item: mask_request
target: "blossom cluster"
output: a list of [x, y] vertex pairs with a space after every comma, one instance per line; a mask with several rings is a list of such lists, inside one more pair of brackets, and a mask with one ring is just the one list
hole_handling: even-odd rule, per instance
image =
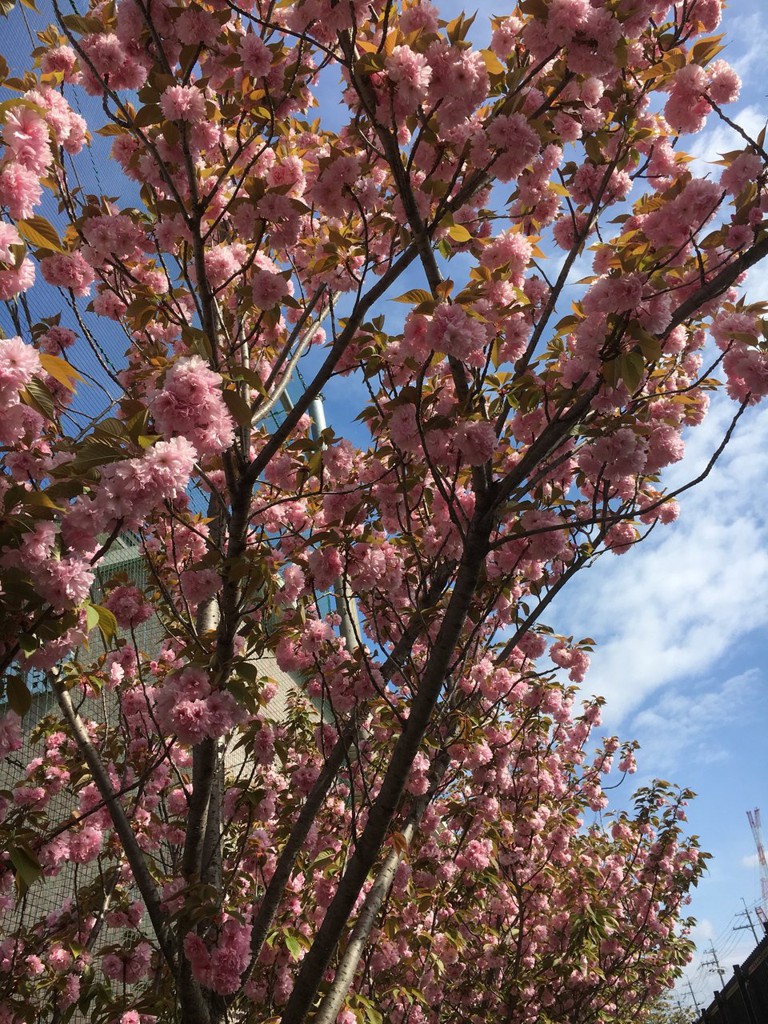
[[[0, 802], [0, 1024], [81, 1005], [100, 1020], [128, 1024], [225, 1013], [257, 1022], [305, 1018], [298, 1001], [330, 998], [343, 979], [352, 990], [336, 1019], [448, 1024], [455, 1020], [615, 1024], [641, 1015], [641, 998], [665, 986], [689, 953], [683, 907], [703, 862], [682, 824], [687, 795], [660, 783], [640, 792], [636, 812], [610, 816], [607, 792], [635, 768], [634, 745], [600, 733], [600, 700], [578, 703], [593, 643], [551, 632], [541, 619], [553, 596], [599, 552], [628, 553], [647, 531], [678, 516], [663, 473], [685, 456], [684, 431], [702, 422], [713, 383], [703, 362], [710, 330], [735, 402], [753, 404], [768, 392], [762, 309], [737, 298], [741, 271], [761, 250], [768, 200], [763, 142], [745, 137], [718, 174], [700, 178], [679, 141], [738, 96], [738, 76], [717, 54], [721, 0], [671, 5], [665, 0], [527, 0], [492, 22], [488, 48], [475, 47], [470, 18], [445, 19], [429, 0], [174, 5], [120, 0], [46, 30], [18, 96], [0, 111], [0, 298], [14, 299], [36, 285], [67, 292], [59, 313], [0, 343], [0, 567], [3, 573], [2, 670], [53, 669], [65, 714], [29, 727], [21, 677], [14, 674], [0, 735], [10, 779]], [[69, 105], [81, 90], [99, 99], [102, 138], [129, 184], [121, 198], [90, 194], [68, 171], [88, 133]], [[317, 970], [318, 946], [348, 951], [351, 922], [370, 928], [360, 964], [339, 972], [336, 952]], [[44, 876], [72, 886], [72, 899], [44, 914], [34, 898], [14, 902]], [[146, 585], [109, 570], [115, 548], [127, 542], [140, 551]], [[84, 428], [86, 372], [110, 406]], [[61, 204], [62, 232], [35, 213], [47, 187]], [[402, 319], [388, 303], [415, 267], [424, 286], [405, 292]], [[315, 398], [341, 394], [339, 422], [327, 428]], [[576, 260], [589, 260], [590, 278], [567, 292]], [[336, 71], [344, 88], [331, 112], [326, 83]], [[545, 259], [559, 246], [564, 269], [550, 274]], [[370, 902], [387, 889], [386, 913]]]

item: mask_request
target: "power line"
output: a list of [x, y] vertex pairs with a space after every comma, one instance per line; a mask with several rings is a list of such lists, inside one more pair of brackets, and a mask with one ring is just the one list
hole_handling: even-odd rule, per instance
[[701, 1012], [700, 1007], [691, 983], [690, 978], [686, 978], [687, 984], [693, 1003], [695, 1009], [698, 1015]]
[[754, 940], [756, 944], [760, 941], [752, 919], [750, 911], [743, 897], [742, 898], [742, 902], [744, 905], [744, 911], [737, 914], [736, 918], [746, 917], [747, 921], [747, 924], [739, 925], [733, 927], [733, 931], [745, 930], [747, 928], [751, 929]]
[[701, 963], [701, 967], [707, 969], [709, 973], [715, 973], [719, 975], [721, 984], [727, 972], [721, 965], [713, 943], [710, 941], [710, 959]]

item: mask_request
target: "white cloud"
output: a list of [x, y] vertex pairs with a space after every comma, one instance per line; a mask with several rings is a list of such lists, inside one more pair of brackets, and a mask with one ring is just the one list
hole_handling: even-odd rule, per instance
[[768, 301], [768, 264], [764, 261], [750, 269], [744, 289], [749, 302]]
[[734, 16], [729, 10], [725, 26], [727, 33], [726, 48], [721, 56], [729, 62], [741, 77], [745, 86], [751, 84], [752, 78], [762, 74], [765, 55], [765, 38], [768, 33], [768, 22], [760, 11], [755, 10], [748, 13]]
[[[612, 725], [640, 707], [657, 688], [705, 674], [730, 645], [737, 646], [750, 631], [768, 626], [768, 522], [764, 497], [768, 468], [768, 408], [757, 408], [744, 415], [735, 436], [708, 478], [699, 486], [681, 496], [681, 521], [670, 527], [661, 527], [641, 545], [621, 557], [607, 555], [575, 581], [548, 620], [560, 631], [595, 637], [598, 644], [585, 688], [608, 698], [606, 717]], [[723, 436], [735, 408], [726, 398], [718, 398], [705, 425], [689, 433], [687, 457], [669, 475], [669, 486], [677, 486], [700, 473]]]
[[[722, 154], [733, 150], [745, 148], [746, 142], [729, 125], [716, 119], [714, 113], [710, 122], [712, 126], [693, 138], [689, 144], [686, 139], [683, 144], [687, 152], [695, 158], [691, 166], [692, 172], [697, 176], [719, 177], [721, 170], [714, 162], [719, 160]], [[748, 105], [734, 112], [730, 110], [726, 112], [728, 117], [742, 128], [750, 138], [756, 138], [766, 123], [766, 111], [755, 105]]]
[[[582, 279], [593, 276], [595, 272], [593, 266], [593, 254], [587, 251], [585, 251], [577, 257], [572, 266], [568, 278], [567, 287], [584, 291], [587, 286], [578, 284]], [[577, 296], [569, 296], [569, 298], [574, 298]]]
[[707, 763], [728, 760], [729, 752], [718, 741], [726, 722], [734, 719], [750, 705], [750, 700], [759, 689], [760, 675], [755, 669], [728, 679], [720, 686], [705, 692], [693, 692], [690, 686], [667, 690], [653, 705], [639, 712], [632, 721], [631, 732], [641, 743], [641, 765], [652, 765], [654, 774], [674, 773], [684, 761], [688, 768], [692, 762]]
[[759, 865], [759, 857], [756, 851], [754, 854], [743, 856], [741, 859], [741, 865], [746, 868], [757, 868]]
[[692, 938], [696, 941], [697, 945], [708, 940], [714, 939], [716, 932], [715, 927], [712, 921], [706, 918], [703, 918], [697, 921], [692, 931]]

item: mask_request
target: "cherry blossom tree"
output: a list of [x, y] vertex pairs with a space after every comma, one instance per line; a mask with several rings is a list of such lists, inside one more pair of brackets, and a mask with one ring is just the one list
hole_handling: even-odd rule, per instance
[[[737, 418], [768, 391], [762, 307], [739, 298], [738, 283], [768, 251], [765, 147], [744, 133], [717, 173], [695, 177], [681, 142], [738, 97], [739, 77], [719, 56], [720, 0], [524, 0], [483, 31], [464, 15], [448, 20], [427, 0], [209, 0], [176, 6], [163, 0], [120, 0], [71, 14], [56, 1], [23, 78], [1, 66], [0, 297], [8, 303], [17, 335], [0, 341], [0, 561], [3, 595], [0, 659], [8, 707], [0, 723], [9, 781], [2, 797], [0, 1021], [178, 1022], [615, 1024], [641, 1016], [690, 956], [684, 905], [704, 859], [683, 825], [688, 794], [660, 781], [638, 791], [632, 811], [607, 812], [607, 786], [634, 769], [634, 744], [599, 735], [600, 699], [580, 699], [592, 642], [556, 634], [543, 617], [568, 580], [606, 551], [619, 556], [679, 512], [660, 475], [684, 454], [683, 431], [702, 422], [719, 363]], [[107, 145], [125, 177], [125, 199], [89, 193], [77, 163]], [[87, 354], [121, 397], [111, 409], [81, 425]], [[110, 554], [126, 535], [140, 545], [149, 580], [144, 588], [109, 570]], [[56, 695], [59, 713], [30, 724], [27, 676], [34, 669]], [[326, 428], [318, 400], [340, 378], [349, 402]], [[41, 287], [57, 298], [59, 313], [36, 319], [29, 298]], [[287, 708], [274, 712], [277, 672], [296, 680]], [[128, 352], [114, 369], [102, 337], [125, 337]], [[143, 644], [141, 625], [152, 619], [163, 632], [160, 645]], [[38, 756], [19, 760], [21, 737], [32, 729]], [[45, 891], [64, 878], [69, 898], [53, 906]]]
[[663, 996], [654, 1001], [650, 1008], [648, 1020], [650, 1024], [694, 1024], [697, 1016], [693, 1010], [677, 1004], [667, 996]]

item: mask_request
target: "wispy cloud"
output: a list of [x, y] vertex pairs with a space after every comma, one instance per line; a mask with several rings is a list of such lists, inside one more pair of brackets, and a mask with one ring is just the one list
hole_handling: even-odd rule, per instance
[[652, 765], [654, 774], [674, 774], [684, 762], [689, 769], [692, 763], [711, 763], [728, 760], [732, 753], [720, 740], [725, 722], [734, 720], [753, 703], [761, 684], [760, 673], [755, 669], [727, 679], [722, 685], [706, 689], [709, 680], [695, 690], [689, 685], [667, 691], [649, 707], [639, 712], [632, 720], [630, 732], [640, 740], [642, 751], [641, 765]]
[[[682, 514], [679, 523], [661, 529], [624, 557], [606, 556], [577, 580], [550, 618], [557, 629], [593, 637], [599, 642], [585, 687], [608, 698], [607, 719], [613, 725], [642, 706], [657, 689], [685, 679], [709, 677], [713, 663], [731, 646], [737, 647], [749, 632], [768, 625], [768, 519], [764, 499], [764, 483], [768, 476], [768, 408], [750, 409], [711, 475], [699, 487], [681, 497]], [[706, 423], [689, 434], [687, 457], [669, 474], [668, 485], [676, 486], [700, 473], [722, 438], [735, 408], [727, 399], [718, 398]]]
[[[710, 127], [683, 145], [687, 152], [695, 158], [691, 166], [693, 173], [698, 176], [720, 177], [721, 168], [715, 164], [724, 153], [745, 147], [745, 141], [734, 129], [724, 122], [717, 120], [713, 114]], [[728, 109], [727, 116], [739, 125], [750, 138], [756, 138], [766, 123], [766, 109], [753, 105], [748, 105], [734, 111]]]
[[698, 920], [692, 931], [692, 936], [697, 944], [705, 942], [714, 938], [716, 933], [714, 925], [712, 921], [706, 918]]
[[746, 87], [763, 75], [765, 59], [765, 39], [768, 34], [768, 20], [762, 12], [755, 10], [748, 13], [728, 16], [726, 48], [722, 56], [734, 67]]

